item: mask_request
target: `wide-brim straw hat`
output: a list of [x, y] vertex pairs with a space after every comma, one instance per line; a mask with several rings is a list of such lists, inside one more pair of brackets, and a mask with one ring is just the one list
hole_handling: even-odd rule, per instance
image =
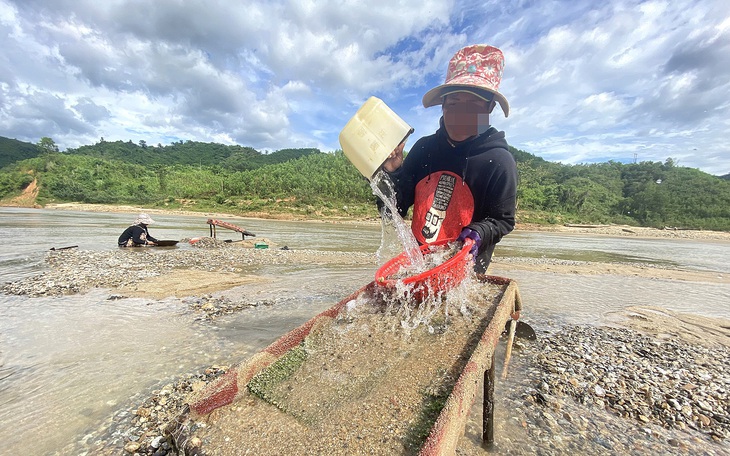
[[504, 66], [504, 57], [502, 51], [495, 47], [482, 44], [477, 44], [463, 47], [450, 60], [444, 84], [438, 86], [428, 91], [423, 97], [423, 106], [427, 108], [432, 106], [441, 105], [445, 95], [455, 92], [469, 92], [489, 102], [494, 101], [499, 103], [506, 117], [509, 115], [509, 104], [506, 98], [498, 90], [502, 78]]
[[155, 223], [153, 219], [147, 214], [145, 213], [140, 213], [134, 223], [134, 225], [144, 224], [145, 225], [149, 225]]

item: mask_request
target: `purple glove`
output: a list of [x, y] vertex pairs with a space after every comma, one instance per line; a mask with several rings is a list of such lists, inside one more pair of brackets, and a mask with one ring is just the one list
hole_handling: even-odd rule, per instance
[[467, 227], [464, 227], [461, 232], [461, 233], [457, 239], [457, 241], [465, 242], [466, 238], [472, 239], [474, 242], [470, 250], [470, 254], [474, 257], [476, 257], [481, 243], [481, 238], [479, 233]]

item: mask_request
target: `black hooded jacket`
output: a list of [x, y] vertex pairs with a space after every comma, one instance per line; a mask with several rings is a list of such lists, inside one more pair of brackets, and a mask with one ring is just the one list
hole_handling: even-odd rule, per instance
[[[504, 133], [492, 127], [477, 137], [455, 144], [449, 140], [442, 119], [440, 128], [435, 134], [421, 138], [412, 147], [400, 169], [389, 174], [395, 186], [397, 206], [401, 215], [405, 216], [410, 207], [414, 206], [412, 229], [419, 243], [432, 242], [445, 238], [454, 238], [460, 234], [462, 228], [466, 226], [478, 232], [482, 240], [479, 254], [487, 254], [486, 266], [496, 243], [513, 230], [515, 223], [517, 176], [516, 163], [508, 148]], [[432, 220], [441, 218], [439, 227], [432, 228], [424, 227], [433, 225]], [[444, 232], [428, 239], [437, 228], [443, 228]], [[466, 186], [468, 190], [452, 188], [455, 186]], [[429, 181], [433, 179], [441, 179], [438, 183]]]
[[151, 236], [146, 225], [142, 224], [132, 225], [125, 229], [118, 239], [118, 244], [120, 247], [131, 246], [142, 246], [148, 244], [148, 242], [157, 242], [157, 239]]

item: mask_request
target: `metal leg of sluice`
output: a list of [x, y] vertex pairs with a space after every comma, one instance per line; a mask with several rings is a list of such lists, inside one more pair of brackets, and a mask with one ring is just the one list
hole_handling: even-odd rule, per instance
[[491, 447], [494, 442], [494, 395], [495, 369], [494, 356], [493, 354], [489, 369], [484, 372], [483, 395], [483, 424], [482, 447], [487, 448]]

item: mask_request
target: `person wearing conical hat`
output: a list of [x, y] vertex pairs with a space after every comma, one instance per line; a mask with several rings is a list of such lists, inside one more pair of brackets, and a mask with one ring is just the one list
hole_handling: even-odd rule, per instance
[[121, 247], [138, 247], [148, 245], [156, 245], [157, 240], [149, 234], [147, 226], [156, 222], [147, 214], [141, 213], [134, 221], [120, 236], [118, 240], [118, 245]]
[[504, 68], [504, 55], [497, 47], [481, 44], [463, 47], [450, 60], [444, 84], [429, 90], [422, 98], [423, 107], [441, 106], [442, 114], [439, 127], [435, 134], [418, 139], [404, 160], [403, 143], [396, 148], [382, 166], [394, 183], [398, 210], [403, 217], [413, 205], [411, 228], [419, 243], [424, 244], [455, 238], [463, 242], [468, 238], [475, 240], [471, 252], [475, 261], [475, 272], [485, 273], [490, 263], [495, 245], [515, 227], [517, 175], [516, 164], [503, 133], [490, 125], [490, 115], [498, 103], [507, 118], [509, 114], [508, 100], [498, 91]]

